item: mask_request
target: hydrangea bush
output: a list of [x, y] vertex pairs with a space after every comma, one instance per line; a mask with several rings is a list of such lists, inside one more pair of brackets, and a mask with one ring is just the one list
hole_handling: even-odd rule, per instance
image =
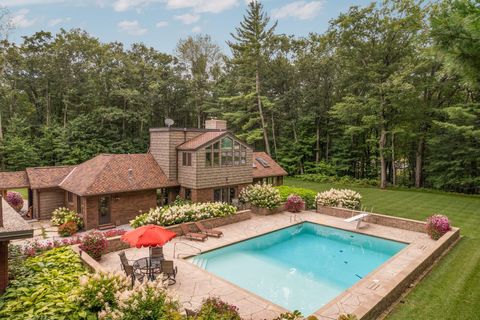
[[93, 258], [100, 261], [102, 255], [105, 251], [107, 247], [107, 241], [105, 236], [103, 233], [96, 231], [92, 231], [85, 235], [82, 239], [79, 248], [84, 251]]
[[148, 224], [152, 224], [164, 226], [168, 226], [181, 223], [200, 220], [217, 217], [223, 217], [233, 215], [237, 211], [235, 207], [226, 203], [217, 202], [213, 203], [189, 203], [181, 205], [176, 205], [160, 207], [155, 208], [146, 213], [141, 214], [131, 221], [130, 222], [131, 226], [135, 228]]
[[339, 190], [334, 188], [330, 189], [330, 190], [323, 192], [317, 194], [316, 201], [317, 204], [322, 206], [337, 207], [351, 209], [359, 209], [361, 204], [361, 196], [358, 192], [351, 190], [347, 189], [343, 189]]
[[279, 190], [268, 184], [254, 184], [246, 187], [240, 193], [240, 201], [244, 203], [250, 203], [253, 207], [272, 209], [279, 207], [282, 201]]
[[97, 313], [105, 308], [106, 305], [115, 308], [117, 307], [117, 303], [115, 295], [118, 292], [123, 291], [128, 289], [131, 283], [126, 276], [125, 277], [122, 273], [99, 272], [87, 275], [80, 277], [80, 285], [77, 294], [79, 303], [91, 312]]
[[291, 195], [289, 195], [285, 204], [285, 209], [290, 212], [297, 213], [295, 212], [299, 212], [305, 209], [305, 203], [301, 197], [297, 195], [293, 194]]
[[5, 199], [8, 204], [15, 210], [18, 212], [23, 208], [24, 202], [24, 201], [21, 194], [19, 192], [11, 191], [9, 192], [8, 192], [6, 197]]
[[179, 312], [179, 304], [173, 297], [168, 294], [161, 279], [153, 281], [146, 281], [142, 283], [136, 283], [132, 289], [120, 291], [115, 294], [115, 300], [117, 305], [113, 306], [106, 304], [105, 309], [97, 313], [100, 320], [144, 320], [156, 319], [181, 320], [182, 316]]
[[82, 229], [83, 227], [83, 220], [75, 211], [71, 210], [68, 209], [64, 207], [62, 207], [55, 209], [52, 213], [51, 222], [53, 226], [59, 226], [68, 222], [72, 222], [76, 223], [78, 230]]
[[448, 217], [447, 217], [443, 215], [436, 214], [438, 215], [433, 215], [428, 218], [427, 217], [426, 226], [426, 231], [427, 233], [432, 239], [437, 240], [447, 232], [451, 230], [451, 225], [450, 225]]

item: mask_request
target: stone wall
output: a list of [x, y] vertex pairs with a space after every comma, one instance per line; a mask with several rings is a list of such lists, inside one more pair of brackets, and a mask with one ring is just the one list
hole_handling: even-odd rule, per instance
[[[425, 232], [426, 223], [421, 221], [414, 220], [390, 216], [379, 214], [373, 213], [363, 220], [369, 223], [378, 224], [380, 225], [418, 232]], [[346, 219], [361, 213], [360, 211], [341, 208], [329, 207], [321, 206], [317, 206], [317, 212], [319, 213]]]

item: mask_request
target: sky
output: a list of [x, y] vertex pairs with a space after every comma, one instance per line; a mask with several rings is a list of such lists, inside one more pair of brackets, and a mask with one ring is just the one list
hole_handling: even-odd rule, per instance
[[[228, 54], [228, 47], [225, 42], [231, 39], [230, 33], [238, 26], [246, 9], [249, 0], [0, 0], [0, 5], [8, 10], [12, 23], [15, 27], [9, 36], [10, 41], [20, 42], [22, 36], [42, 30], [54, 33], [63, 28], [68, 30], [72, 28], [80, 28], [104, 42], [119, 41], [128, 46], [136, 42], [142, 42], [163, 52], [172, 54], [179, 39], [198, 33], [207, 33]], [[371, 1], [367, 0], [262, 0], [263, 4], [272, 21], [278, 20], [277, 33], [292, 34], [298, 36], [305, 36], [311, 32], [322, 33], [328, 28], [328, 22], [353, 5], [365, 6]]]

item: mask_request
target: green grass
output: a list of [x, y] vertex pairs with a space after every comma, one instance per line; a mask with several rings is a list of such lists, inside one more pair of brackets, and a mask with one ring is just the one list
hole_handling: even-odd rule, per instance
[[[413, 219], [422, 220], [435, 213], [439, 213], [447, 215], [455, 227], [461, 228], [462, 239], [405, 298], [403, 303], [397, 305], [387, 319], [391, 320], [451, 319], [480, 319], [480, 197], [445, 193], [404, 190], [384, 190], [372, 188], [337, 186], [358, 191], [362, 196], [362, 204], [369, 210], [373, 207], [373, 212]], [[286, 178], [284, 184], [290, 186], [308, 188], [317, 191], [324, 191], [336, 186], [329, 184], [322, 184], [302, 181], [297, 179]]]

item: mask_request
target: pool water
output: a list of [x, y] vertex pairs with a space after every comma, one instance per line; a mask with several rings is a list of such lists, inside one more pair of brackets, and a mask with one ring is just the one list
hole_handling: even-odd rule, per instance
[[189, 259], [194, 264], [214, 274], [291, 311], [298, 310], [305, 315], [310, 315], [389, 259], [407, 245], [407, 244], [306, 222], [201, 254]]

